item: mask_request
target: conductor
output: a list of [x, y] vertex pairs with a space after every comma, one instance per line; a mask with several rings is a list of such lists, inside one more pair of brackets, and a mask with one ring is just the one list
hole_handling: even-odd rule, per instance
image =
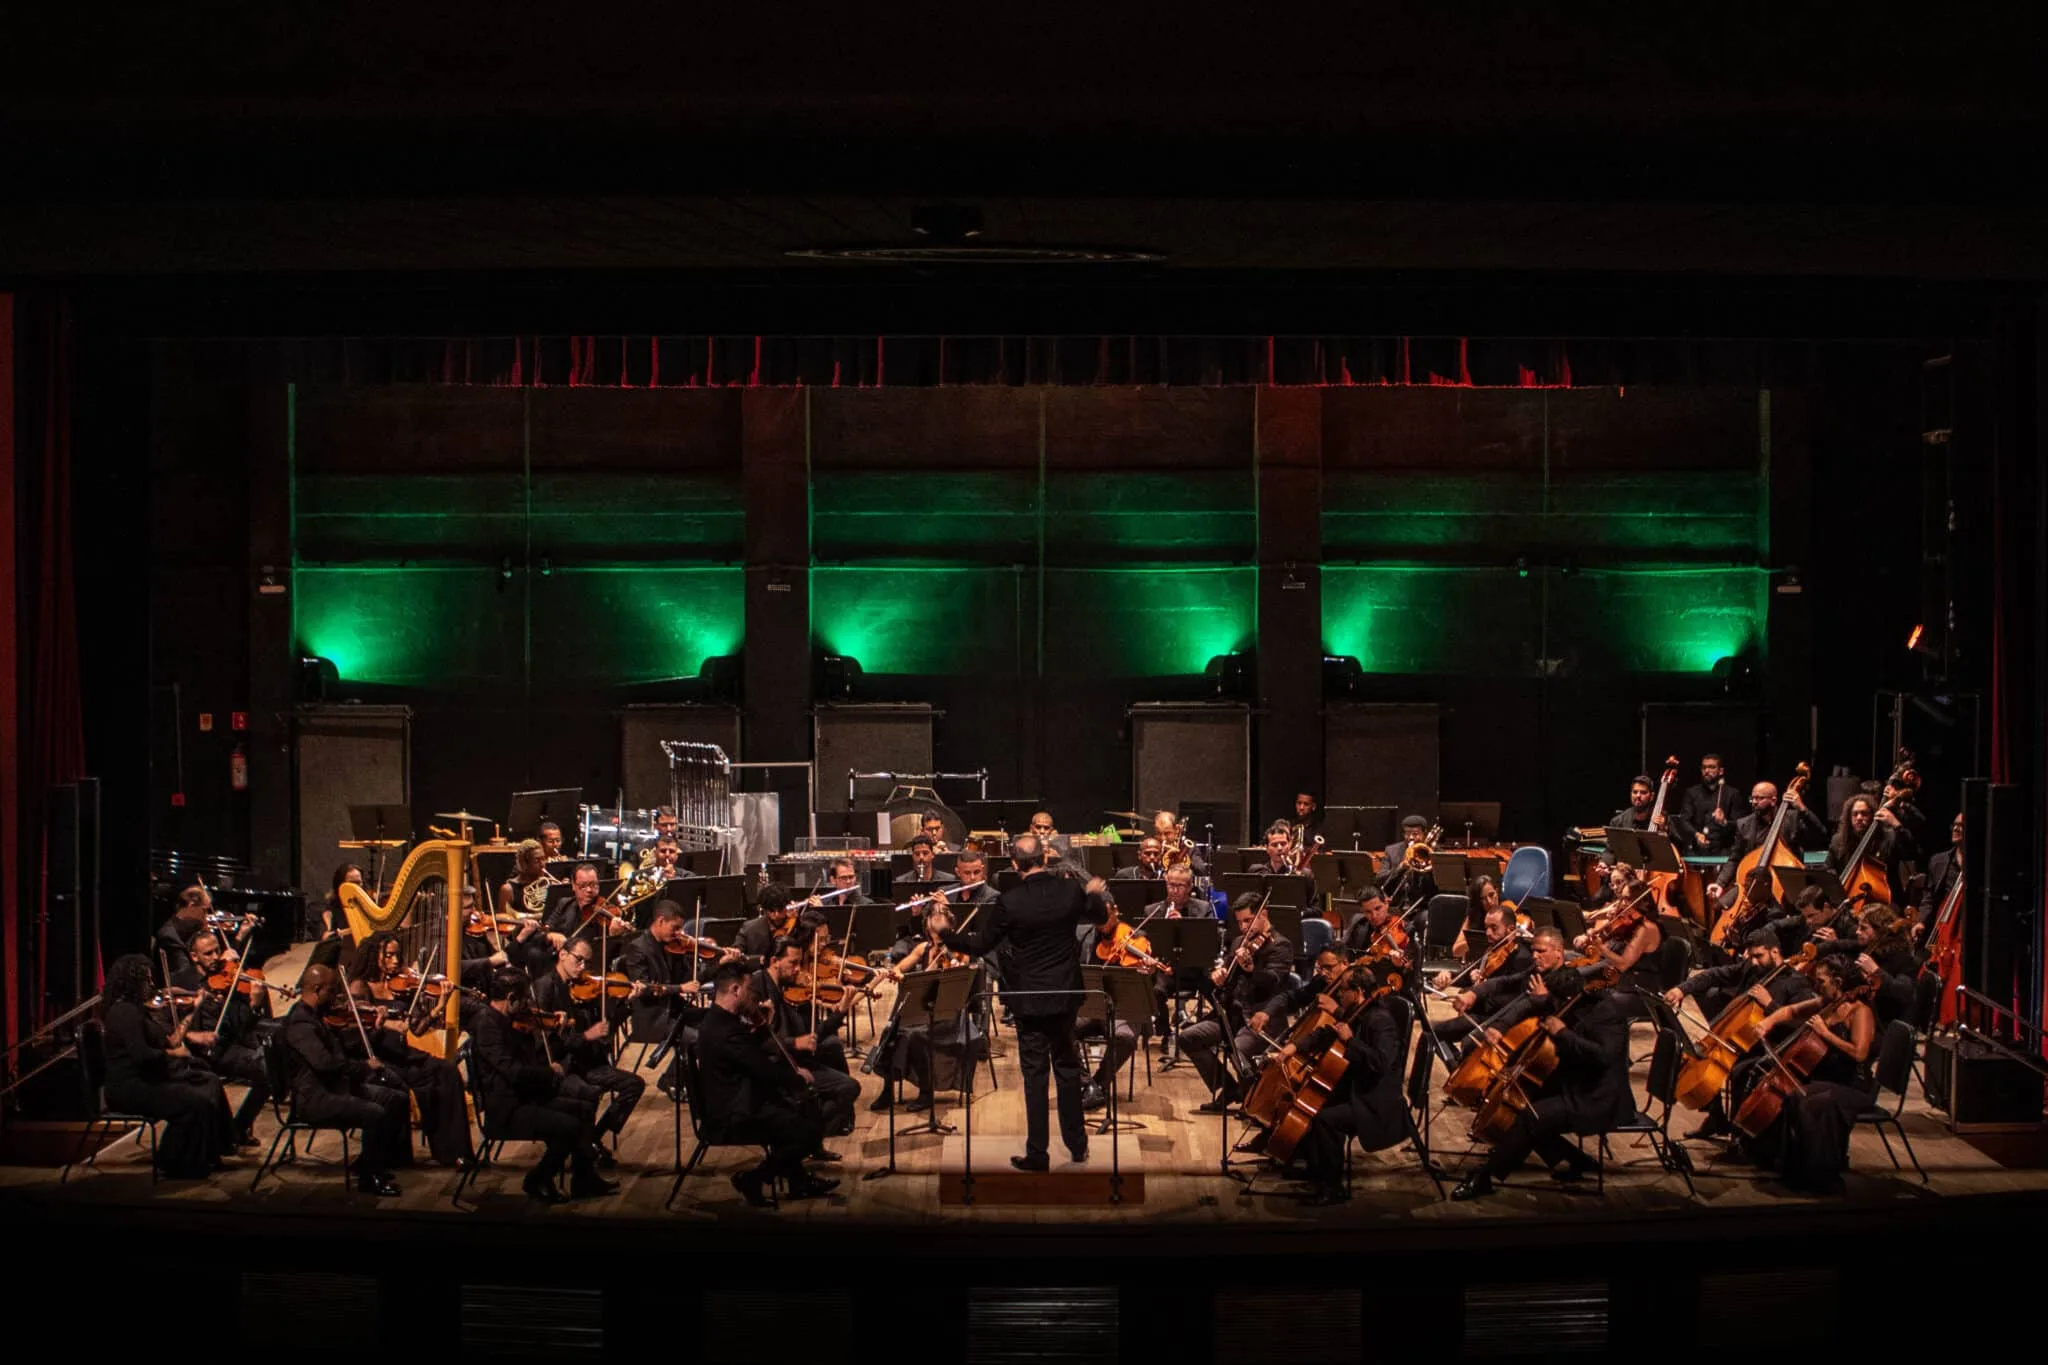
[[1088, 1142], [1083, 1116], [1081, 1056], [1075, 1033], [1082, 984], [1076, 931], [1082, 923], [1099, 926], [1109, 917], [1104, 884], [1098, 877], [1085, 884], [1047, 872], [1044, 844], [1029, 833], [1014, 840], [1011, 854], [1022, 879], [965, 931], [943, 930], [939, 936], [949, 947], [979, 956], [1008, 940], [1011, 946], [1004, 987], [1016, 1017], [1027, 1120], [1027, 1152], [1010, 1160], [1021, 1172], [1048, 1170], [1047, 1071], [1056, 1079], [1061, 1135], [1074, 1162], [1087, 1160]]

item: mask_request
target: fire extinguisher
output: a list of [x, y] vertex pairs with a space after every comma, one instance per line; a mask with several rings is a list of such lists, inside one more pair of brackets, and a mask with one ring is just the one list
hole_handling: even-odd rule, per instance
[[248, 765], [244, 747], [237, 743], [231, 754], [230, 763], [231, 788], [239, 793], [248, 790], [249, 780]]

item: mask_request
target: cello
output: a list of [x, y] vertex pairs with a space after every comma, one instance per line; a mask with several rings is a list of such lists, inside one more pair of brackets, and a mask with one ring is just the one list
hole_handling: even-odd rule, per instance
[[1794, 808], [1791, 798], [1801, 792], [1812, 775], [1809, 764], [1801, 762], [1781, 797], [1765, 840], [1738, 861], [1736, 878], [1737, 892], [1735, 903], [1718, 917], [1709, 935], [1710, 943], [1725, 949], [1741, 943], [1752, 922], [1770, 902], [1775, 890], [1773, 867], [1801, 867], [1803, 862], [1786, 844], [1783, 837], [1787, 819]]
[[[1768, 1010], [1750, 997], [1751, 986], [1725, 1007], [1706, 1032], [1693, 1042], [1695, 1054], [1681, 1065], [1674, 1094], [1675, 1102], [1694, 1111], [1705, 1112], [1724, 1089], [1735, 1062], [1762, 1041], [1761, 1023]], [[1803, 970], [1817, 959], [1817, 946], [1809, 941], [1794, 958], [1788, 958], [1755, 986], [1767, 985], [1786, 970]]]
[[[1332, 1098], [1335, 1089], [1351, 1065], [1344, 1040], [1334, 1038], [1312, 1063], [1299, 1066], [1299, 1078], [1267, 1140], [1266, 1153], [1283, 1164], [1291, 1160], [1323, 1106]], [[1350, 978], [1342, 988], [1346, 995], [1357, 995], [1344, 1014], [1330, 1021], [1349, 1025], [1383, 997], [1402, 988], [1405, 973], [1391, 965], [1383, 969], [1364, 968], [1362, 973], [1370, 979], [1370, 985]], [[1278, 1065], [1289, 1066], [1303, 1062], [1299, 1052]], [[1355, 978], [1362, 970], [1354, 967], [1349, 975]]]
[[1765, 1048], [1774, 1065], [1769, 1073], [1752, 1088], [1730, 1118], [1733, 1127], [1750, 1138], [1759, 1137], [1780, 1120], [1786, 1105], [1803, 1095], [1814, 1070], [1827, 1056], [1832, 1048], [1815, 1025], [1840, 1023], [1846, 1006], [1866, 1000], [1874, 991], [1874, 986], [1867, 982], [1845, 991], [1823, 1011], [1810, 1016], [1798, 1035], [1780, 1049]]

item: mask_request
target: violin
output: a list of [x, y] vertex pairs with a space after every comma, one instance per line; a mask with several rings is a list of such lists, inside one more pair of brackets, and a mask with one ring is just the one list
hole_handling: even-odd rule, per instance
[[725, 950], [708, 938], [700, 939], [684, 934], [677, 934], [664, 944], [664, 951], [671, 956], [689, 957], [693, 956], [708, 962], [717, 962], [724, 956]]
[[516, 934], [529, 924], [538, 925], [538, 918], [501, 913], [488, 915], [479, 910], [472, 910], [467, 913], [463, 932], [470, 937], [483, 937], [495, 934]]
[[571, 999], [580, 1003], [589, 1003], [602, 998], [616, 1000], [630, 998], [634, 992], [634, 982], [622, 972], [615, 971], [600, 976], [585, 974], [569, 985], [568, 992]]
[[1148, 939], [1129, 925], [1120, 921], [1109, 939], [1097, 938], [1093, 954], [1098, 961], [1106, 965], [1156, 972], [1167, 971], [1166, 964], [1150, 954], [1150, 944]]
[[1517, 926], [1500, 940], [1490, 945], [1478, 963], [1472, 979], [1475, 983], [1493, 976], [1502, 970], [1518, 948], [1532, 939], [1533, 935], [1517, 921]]
[[208, 992], [223, 996], [232, 991], [246, 1001], [253, 999], [256, 991], [266, 985], [262, 972], [255, 969], [246, 969], [237, 974], [231, 967], [225, 966], [206, 977], [205, 984]]
[[520, 1031], [537, 1034], [556, 1032], [571, 1026], [574, 1022], [566, 1011], [545, 1011], [527, 1005], [511, 1014], [512, 1025]]

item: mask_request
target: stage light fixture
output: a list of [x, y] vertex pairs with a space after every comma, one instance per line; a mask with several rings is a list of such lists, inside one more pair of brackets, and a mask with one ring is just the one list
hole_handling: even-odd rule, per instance
[[1916, 650], [1920, 646], [1925, 630], [1924, 624], [1917, 624], [1912, 628], [1905, 646], [1909, 652]]
[[339, 690], [339, 673], [334, 661], [323, 656], [302, 657], [299, 661], [298, 676], [300, 700], [317, 702], [335, 699]]
[[849, 656], [825, 654], [818, 657], [814, 678], [814, 690], [819, 700], [843, 700], [853, 696], [862, 671], [859, 661]]
[[1526, 557], [1518, 557], [1515, 562], [1515, 567], [1517, 572], [1518, 578], [1525, 579], [1529, 577], [1529, 569]]
[[1251, 660], [1241, 651], [1232, 651], [1211, 658], [1203, 671], [1217, 697], [1242, 698], [1250, 694], [1252, 677]]

